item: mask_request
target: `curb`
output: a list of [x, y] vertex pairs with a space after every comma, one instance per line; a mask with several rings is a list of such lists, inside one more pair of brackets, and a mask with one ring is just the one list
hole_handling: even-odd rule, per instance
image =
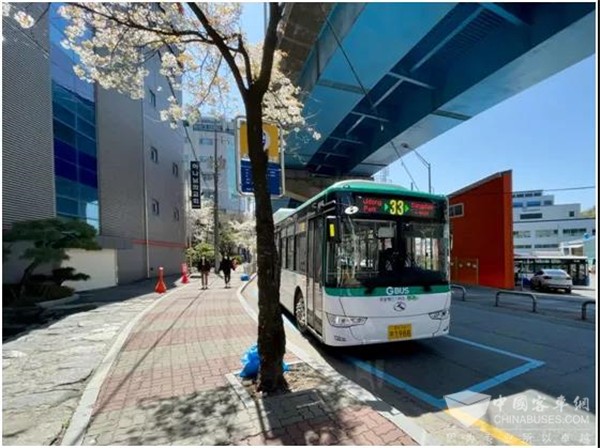
[[59, 299], [40, 302], [38, 302], [35, 304], [45, 309], [48, 309], [53, 307], [56, 306], [67, 304], [75, 301], [80, 298], [79, 294], [75, 293], [73, 295]]
[[[132, 320], [125, 327], [117, 336], [107, 353], [99, 365], [95, 368], [92, 376], [85, 388], [78, 405], [70, 420], [69, 424], [61, 441], [61, 446], [78, 446], [82, 444], [86, 430], [90, 422], [93, 409], [102, 385], [112, 366], [133, 328], [148, 312], [178, 289], [174, 288], [157, 299], [141, 312]], [[192, 283], [183, 284], [179, 281], [175, 281], [177, 287], [185, 288]]]
[[[354, 382], [341, 375], [327, 364], [322, 364], [311, 358], [306, 352], [296, 345], [290, 342], [286, 341], [286, 348], [288, 348], [300, 359], [314, 369], [323, 374], [326, 378], [340, 382], [344, 387], [348, 393], [371, 408], [375, 407], [366, 402], [377, 403], [385, 403], [386, 407], [389, 407], [390, 411], [375, 411], [377, 412], [407, 434], [419, 444], [423, 446], [430, 445], [442, 445], [435, 437], [413, 421], [399, 410], [385, 402]], [[242, 294], [245, 288], [253, 281], [257, 274], [254, 274], [250, 279], [236, 291], [239, 300], [245, 310], [254, 320], [258, 322], [258, 315], [248, 304]], [[295, 327], [284, 315], [284, 325]]]

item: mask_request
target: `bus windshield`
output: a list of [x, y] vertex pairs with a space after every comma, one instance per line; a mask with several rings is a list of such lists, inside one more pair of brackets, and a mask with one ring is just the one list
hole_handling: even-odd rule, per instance
[[430, 286], [448, 283], [448, 239], [444, 237], [444, 223], [420, 220], [408, 220], [404, 218], [378, 219], [366, 219], [344, 216], [341, 221], [340, 240], [328, 243], [327, 260], [327, 285], [334, 287], [364, 287], [368, 290], [378, 286]]

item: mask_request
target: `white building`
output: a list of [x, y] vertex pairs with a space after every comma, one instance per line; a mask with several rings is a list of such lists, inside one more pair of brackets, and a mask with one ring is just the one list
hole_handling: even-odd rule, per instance
[[520, 253], [546, 251], [558, 251], [562, 243], [595, 236], [595, 218], [586, 218], [581, 216], [581, 204], [554, 204], [554, 195], [544, 195], [542, 190], [534, 190], [530, 191], [513, 192], [513, 239], [515, 252]]
[[189, 185], [189, 172], [190, 162], [195, 160], [200, 161], [202, 200], [214, 200], [215, 185], [214, 181], [215, 169], [214, 161], [216, 152], [218, 170], [217, 174], [218, 186], [218, 207], [220, 211], [233, 215], [240, 216], [254, 214], [254, 202], [253, 197], [239, 195], [237, 188], [237, 170], [235, 138], [235, 122], [207, 117], [187, 128], [189, 137], [185, 144], [186, 181]]

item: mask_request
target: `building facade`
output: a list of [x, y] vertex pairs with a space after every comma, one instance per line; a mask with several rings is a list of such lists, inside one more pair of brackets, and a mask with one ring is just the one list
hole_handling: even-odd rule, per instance
[[45, 15], [45, 4], [30, 4], [28, 10], [37, 21], [32, 29], [22, 29], [10, 19], [3, 18], [3, 230], [16, 221], [57, 217], [84, 220], [98, 229], [100, 246], [116, 253], [115, 267], [118, 283], [155, 276], [161, 265], [167, 274], [179, 272], [185, 249], [185, 210], [183, 152], [185, 131], [181, 129], [174, 130], [160, 120], [159, 111], [168, 105], [167, 97], [174, 95], [181, 101], [181, 95], [172, 91], [166, 79], [159, 75], [159, 62], [156, 57], [147, 63], [150, 74], [146, 81], [145, 99], [136, 101], [115, 91], [102, 89], [77, 78], [72, 67], [77, 61], [76, 55], [60, 45], [66, 23], [58, 14], [59, 4], [53, 3]]
[[582, 217], [580, 204], [555, 204], [554, 195], [543, 194], [543, 190], [515, 191], [512, 196], [513, 216], [513, 238], [515, 251], [519, 253], [550, 251], [556, 252], [560, 249], [562, 244], [575, 240], [580, 240], [594, 236], [596, 231], [595, 218]]
[[[235, 138], [235, 122], [211, 117], [203, 117], [198, 122], [186, 127], [188, 135], [185, 144], [186, 180], [189, 184], [189, 161], [200, 161], [202, 200], [208, 199], [214, 202], [215, 194], [215, 151], [217, 160], [218, 206], [220, 212], [238, 217], [254, 215], [254, 200], [252, 196], [243, 196], [238, 191], [236, 143]], [[188, 187], [185, 191], [190, 191]]]
[[513, 256], [513, 242], [511, 236], [513, 215], [511, 204], [512, 182], [512, 171], [504, 171], [489, 176], [456, 192], [448, 194], [451, 238], [451, 280], [456, 283], [478, 285], [500, 288], [510, 288], [514, 287]]

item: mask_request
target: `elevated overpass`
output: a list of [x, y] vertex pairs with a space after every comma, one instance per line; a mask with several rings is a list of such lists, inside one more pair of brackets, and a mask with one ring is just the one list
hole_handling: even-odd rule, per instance
[[308, 94], [305, 100], [305, 114], [323, 136], [316, 142], [301, 135], [289, 137], [286, 150], [286, 189], [289, 196], [301, 200], [336, 180], [349, 177], [369, 177], [407, 153], [487, 109], [595, 53], [595, 3], [289, 3], [285, 8], [280, 48], [287, 53], [284, 69]]

